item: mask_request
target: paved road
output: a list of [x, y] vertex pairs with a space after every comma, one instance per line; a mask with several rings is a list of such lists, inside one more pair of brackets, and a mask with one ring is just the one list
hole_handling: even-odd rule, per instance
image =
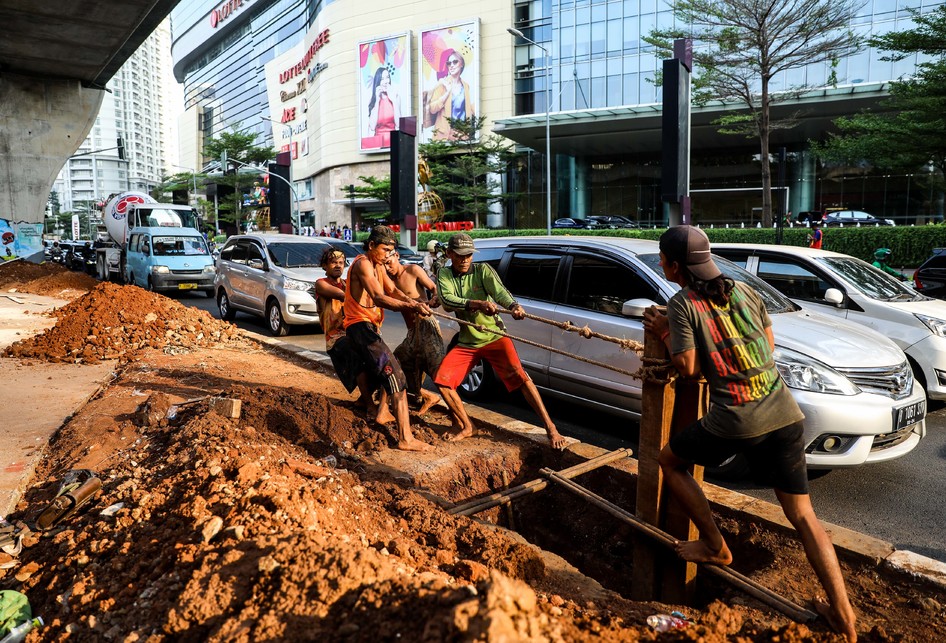
[[[946, 458], [946, 405], [933, 402], [927, 422], [928, 436], [910, 455], [892, 462], [832, 471], [811, 481], [811, 492], [814, 505], [821, 519], [892, 542], [899, 549], [906, 549], [946, 563], [946, 542], [942, 537], [942, 525], [946, 524], [946, 479], [944, 465]], [[636, 423], [548, 399], [549, 411], [563, 434], [610, 449], [627, 446], [636, 450], [638, 429]], [[482, 406], [524, 421], [536, 422], [531, 410], [519, 397], [511, 396]], [[319, 332], [295, 329], [286, 340], [311, 350], [324, 351], [324, 336]], [[400, 315], [387, 313], [383, 334], [393, 348], [404, 338], [405, 330]], [[268, 334], [262, 320], [238, 313], [235, 323], [242, 328], [264, 335]], [[760, 489], [744, 484], [728, 484], [729, 488], [776, 503], [774, 494], [769, 489]], [[217, 314], [216, 303], [201, 296], [185, 294], [179, 301]]]

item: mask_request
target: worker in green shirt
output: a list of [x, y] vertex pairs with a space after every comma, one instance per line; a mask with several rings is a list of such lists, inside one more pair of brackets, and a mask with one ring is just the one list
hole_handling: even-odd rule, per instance
[[473, 264], [474, 240], [466, 233], [457, 233], [448, 240], [446, 253], [452, 264], [438, 271], [437, 290], [445, 310], [455, 313], [458, 319], [483, 327], [479, 328], [461, 324], [458, 343], [446, 354], [434, 379], [443, 398], [460, 423], [459, 432], [451, 435], [449, 440], [460, 440], [473, 435], [473, 427], [456, 391], [474, 365], [481, 360], [488, 362], [496, 375], [510, 392], [521, 388], [526, 400], [542, 420], [550, 442], [554, 449], [563, 449], [567, 444], [554, 425], [532, 380], [524, 370], [511, 340], [496, 333], [505, 330], [497, 312], [500, 307], [510, 310], [513, 318], [519, 320], [524, 318], [525, 312], [508, 291], [493, 268], [485, 263]]

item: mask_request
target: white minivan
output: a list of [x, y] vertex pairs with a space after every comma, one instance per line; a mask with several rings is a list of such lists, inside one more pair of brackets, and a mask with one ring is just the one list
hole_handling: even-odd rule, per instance
[[131, 229], [125, 259], [125, 282], [153, 291], [168, 292], [199, 291], [212, 298], [214, 292], [215, 262], [204, 237], [194, 229], [175, 227], [139, 227]]

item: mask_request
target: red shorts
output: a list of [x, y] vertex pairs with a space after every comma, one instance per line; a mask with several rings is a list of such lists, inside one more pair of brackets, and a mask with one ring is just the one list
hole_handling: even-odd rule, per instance
[[501, 380], [510, 392], [519, 388], [529, 379], [522, 366], [512, 341], [505, 336], [480, 348], [468, 348], [457, 345], [446, 354], [434, 379], [436, 384], [455, 389], [462, 383], [473, 366], [481, 359], [489, 363], [497, 377]]

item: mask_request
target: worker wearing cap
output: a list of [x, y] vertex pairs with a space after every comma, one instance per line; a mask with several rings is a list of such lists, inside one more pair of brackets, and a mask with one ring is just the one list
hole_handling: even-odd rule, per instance
[[440, 244], [437, 240], [430, 240], [426, 246], [428, 254], [424, 256], [422, 266], [424, 270], [431, 279], [436, 281], [437, 277], [437, 273], [444, 263], [443, 258], [438, 257], [438, 248]]
[[473, 264], [474, 240], [466, 233], [456, 233], [449, 239], [446, 252], [452, 266], [441, 269], [438, 274], [437, 290], [445, 310], [455, 313], [457, 318], [475, 325], [461, 324], [458, 343], [447, 352], [434, 379], [445, 401], [461, 425], [458, 432], [447, 439], [460, 440], [473, 435], [473, 427], [456, 391], [474, 365], [481, 360], [488, 362], [497, 376], [510, 392], [521, 388], [526, 400], [540, 417], [553, 447], [557, 449], [565, 448], [567, 442], [558, 432], [546, 410], [536, 387], [522, 366], [511, 340], [496, 333], [505, 329], [497, 313], [500, 307], [510, 310], [514, 319], [522, 320], [526, 313], [508, 291], [491, 265], [483, 263]]
[[669, 228], [660, 238], [660, 264], [667, 280], [682, 287], [668, 302], [666, 315], [654, 306], [645, 311], [644, 324], [647, 331], [662, 340], [670, 350], [672, 363], [683, 377], [705, 376], [711, 403], [706, 415], [673, 436], [658, 458], [667, 486], [699, 530], [699, 540], [676, 543], [677, 554], [687, 561], [729, 565], [733, 557], [714, 519], [704, 493], [689, 471], [693, 464], [718, 465], [740, 452], [746, 456], [757, 481], [771, 484], [787, 518], [798, 532], [808, 558], [828, 596], [829, 604], [816, 600], [816, 606], [832, 627], [852, 641], [856, 640], [855, 619], [831, 540], [815, 515], [809, 496], [802, 421], [804, 416], [775, 367], [773, 325], [761, 298], [751, 287], [724, 276], [712, 259], [709, 240], [701, 229], [686, 225]]

